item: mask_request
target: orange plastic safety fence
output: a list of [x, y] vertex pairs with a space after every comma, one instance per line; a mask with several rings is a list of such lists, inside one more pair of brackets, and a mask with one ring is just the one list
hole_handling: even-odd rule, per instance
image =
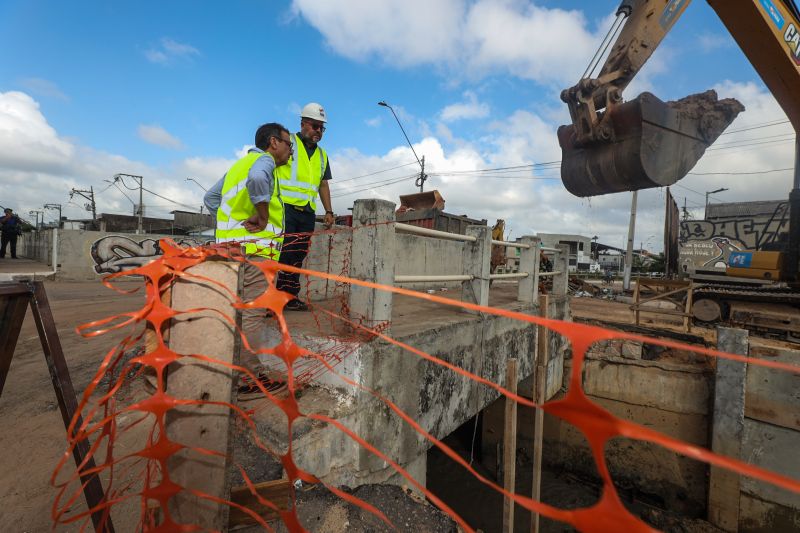
[[[279, 454], [261, 441], [250, 414], [236, 405], [171, 397], [163, 384], [166, 367], [186, 356], [228, 367], [249, 377], [261, 390], [266, 400], [286, 413], [289, 436], [293, 425], [303, 417], [330, 424], [375, 456], [381, 458], [468, 532], [472, 528], [440, 499], [424, 487], [390, 457], [333, 417], [301, 412], [297, 399], [298, 388], [326, 372], [378, 399], [407, 424], [480, 481], [526, 509], [586, 531], [654, 531], [626, 509], [614, 487], [604, 453], [606, 443], [617, 436], [646, 441], [691, 458], [696, 459], [800, 493], [800, 481], [695, 446], [617, 417], [593, 402], [582, 389], [582, 375], [587, 349], [595, 342], [613, 339], [631, 340], [798, 373], [800, 368], [777, 361], [750, 358], [576, 323], [547, 319], [509, 310], [476, 305], [396, 287], [389, 287], [345, 277], [346, 263], [339, 274], [289, 267], [271, 261], [251, 263], [262, 271], [270, 284], [264, 294], [247, 303], [212, 279], [196, 277], [187, 270], [213, 256], [244, 263], [248, 260], [230, 246], [180, 248], [167, 240], [160, 242], [164, 255], [150, 264], [110, 276], [104, 281], [110, 288], [115, 277], [137, 275], [144, 279], [146, 302], [141, 309], [80, 326], [78, 332], [88, 338], [126, 327], [138, 328], [107, 354], [80, 401], [78, 412], [84, 416], [79, 428], [75, 419], [68, 430], [68, 448], [55, 470], [52, 481], [59, 490], [53, 508], [54, 524], [80, 523], [85, 529], [91, 514], [99, 509], [109, 513], [112, 507], [134, 497], [139, 500], [139, 528], [151, 531], [203, 531], [202, 524], [177, 523], [170, 514], [169, 501], [182, 491], [242, 509], [265, 529], [272, 529], [254, 511], [177, 484], [170, 479], [168, 459], [186, 447], [198, 453], [219, 456], [217, 452], [168, 439], [164, 420], [168, 411], [180, 406], [204, 404], [226, 405], [250, 432], [258, 447], [279, 460], [290, 482], [320, 483], [313, 473], [304, 471], [295, 464], [290, 440], [286, 453]], [[460, 455], [430, 433], [388, 398], [336, 371], [336, 367], [353, 349], [339, 347], [317, 354], [294, 343], [282, 311], [288, 297], [273, 287], [278, 270], [295, 272], [316, 280], [328, 280], [341, 289], [357, 285], [541, 325], [563, 336], [571, 343], [573, 362], [566, 397], [539, 405], [489, 380], [390, 337], [380, 328], [370, 329], [353, 320], [342, 299], [341, 313], [320, 308], [318, 320], [325, 319], [342, 326], [336, 331], [349, 332], [350, 339], [379, 338], [402, 348], [405, 352], [491, 388], [522, 405], [540, 409], [577, 427], [587, 440], [603, 484], [602, 497], [591, 507], [570, 510], [560, 509], [506, 490], [474, 469]], [[172, 351], [163, 337], [172, 318], [206, 309], [176, 310], [162, 302], [163, 292], [179, 278], [199, 278], [225, 290], [236, 308], [261, 307], [274, 312], [282, 342], [257, 352], [278, 357], [286, 366], [288, 392], [284, 397], [271, 394], [247, 369], [197, 354], [183, 354]], [[118, 408], [117, 398], [127, 382], [149, 368], [156, 375], [156, 392], [131, 404]], [[103, 504], [83, 512], [72, 512], [82, 490], [81, 475], [100, 475], [107, 493]], [[81, 441], [88, 441], [97, 465], [93, 470], [81, 465], [75, 473], [60, 479], [72, 449]], [[151, 424], [146, 440], [139, 449], [115, 454], [120, 431], [128, 431], [142, 423]], [[325, 485], [331, 492], [390, 523], [387, 517], [377, 508], [339, 489]], [[124, 356], [141, 345], [145, 326], [155, 333], [157, 343], [152, 349], [127, 360]], [[290, 531], [303, 531], [295, 504], [279, 514]], [[276, 510], [277, 506], [260, 498], [243, 467], [237, 465], [245, 483], [259, 502]], [[155, 503], [161, 511], [157, 524], [152, 508]], [[245, 348], [251, 348], [248, 340], [238, 328]], [[134, 417], [133, 421], [120, 425], [121, 417]], [[130, 475], [138, 467], [142, 472], [140, 476]], [[221, 315], [235, 329], [233, 320]]]

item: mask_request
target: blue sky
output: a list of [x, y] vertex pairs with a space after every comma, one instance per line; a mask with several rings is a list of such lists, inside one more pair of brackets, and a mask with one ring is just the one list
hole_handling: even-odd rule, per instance
[[[569, 118], [558, 92], [576, 82], [609, 25], [618, 2], [486, 0], [352, 0], [345, 2], [310, 0], [212, 3], [186, 2], [64, 2], [5, 0], [0, 7], [0, 202], [25, 214], [47, 202], [65, 204], [68, 217], [85, 217], [78, 205], [67, 203], [70, 188], [94, 186], [101, 212], [131, 212], [131, 203], [104, 181], [119, 171], [144, 175], [145, 186], [185, 205], [200, 206], [203, 191], [184, 178], [191, 177], [210, 187], [251, 141], [258, 124], [276, 120], [296, 130], [299, 108], [310, 100], [323, 103], [331, 120], [322, 143], [332, 157], [334, 209], [344, 213], [356, 198], [376, 196], [396, 201], [399, 194], [413, 192], [413, 179], [386, 184], [416, 171], [414, 165], [357, 179], [352, 178], [415, 161], [390, 113], [375, 104], [384, 99], [395, 107], [418, 153], [425, 156], [432, 175], [428, 187], [439, 189], [447, 200], [447, 211], [490, 220], [503, 217], [516, 236], [543, 231], [593, 233], [613, 244], [621, 241], [627, 226], [628, 193], [585, 200], [568, 195], [553, 169], [511, 179], [479, 179], [461, 172], [561, 159], [554, 130]], [[626, 94], [628, 98], [648, 89], [666, 101], [714, 87], [724, 96], [736, 96], [749, 108], [730, 129], [786, 118], [705, 1], [692, 4]], [[703, 192], [724, 185], [732, 189], [719, 200], [776, 199], [788, 194], [791, 172], [751, 177], [712, 175], [687, 177], [673, 193], [695, 209], [703, 203]], [[765, 145], [709, 152], [694, 170], [712, 172], [782, 168], [792, 166], [792, 143], [778, 136]], [[641, 240], [661, 232], [664, 191], [653, 190], [641, 195]], [[788, 125], [779, 125], [724, 137], [726, 142], [792, 133]], [[180, 206], [146, 194], [147, 214], [162, 215]], [[660, 238], [651, 238], [652, 247], [660, 248]]]

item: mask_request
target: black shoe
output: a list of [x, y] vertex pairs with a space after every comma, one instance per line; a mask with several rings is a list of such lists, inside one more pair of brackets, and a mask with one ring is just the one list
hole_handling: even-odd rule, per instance
[[308, 311], [309, 309], [308, 305], [304, 302], [298, 299], [293, 299], [285, 305], [284, 309], [290, 311]]

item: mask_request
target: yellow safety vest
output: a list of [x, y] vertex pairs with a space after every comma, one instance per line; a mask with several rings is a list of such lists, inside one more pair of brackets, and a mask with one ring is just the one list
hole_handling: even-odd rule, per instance
[[305, 147], [299, 135], [295, 134], [295, 152], [286, 165], [276, 168], [275, 174], [280, 182], [282, 200], [287, 204], [301, 207], [310, 204], [312, 210], [316, 210], [315, 200], [327, 165], [327, 153], [318, 145], [311, 158], [308, 157]]
[[215, 234], [217, 243], [238, 242], [243, 244], [245, 254], [262, 256], [278, 261], [280, 254], [280, 250], [283, 240], [284, 208], [280, 198], [280, 187], [277, 180], [274, 180], [273, 192], [269, 202], [269, 220], [264, 230], [254, 233], [248, 231], [243, 227], [243, 222], [258, 212], [251, 200], [246, 186], [246, 182], [250, 169], [259, 158], [263, 156], [272, 158], [271, 154], [263, 152], [250, 152], [234, 164], [226, 175], [221, 193], [222, 197], [217, 213], [217, 228]]

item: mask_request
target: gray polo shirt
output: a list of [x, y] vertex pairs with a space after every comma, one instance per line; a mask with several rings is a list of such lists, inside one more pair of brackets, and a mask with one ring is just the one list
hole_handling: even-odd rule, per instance
[[[275, 167], [274, 159], [268, 154], [259, 148], [253, 147], [247, 153], [258, 153], [264, 154], [256, 160], [250, 169], [246, 181], [246, 185], [251, 201], [254, 205], [260, 203], [269, 203], [273, 191], [275, 179], [273, 174]], [[216, 213], [221, 203], [223, 187], [227, 173], [208, 190], [204, 197], [204, 204], [211, 214], [216, 218]]]

